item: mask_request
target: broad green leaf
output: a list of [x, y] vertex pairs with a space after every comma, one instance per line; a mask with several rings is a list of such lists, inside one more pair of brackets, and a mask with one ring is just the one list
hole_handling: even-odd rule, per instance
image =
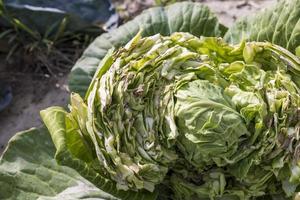
[[96, 70], [100, 62], [104, 57], [110, 48], [115, 47], [119, 47], [126, 44], [131, 38], [135, 36], [138, 31], [142, 30], [142, 36], [150, 36], [159, 33], [163, 35], [169, 35], [174, 32], [188, 32], [196, 36], [223, 36], [227, 28], [218, 23], [216, 16], [205, 6], [198, 3], [184, 2], [182, 3], [178, 3], [165, 7], [160, 7], [150, 8], [137, 17], [116, 29], [101, 35], [89, 46], [75, 65], [72, 70], [69, 79], [69, 84], [71, 91], [77, 92], [82, 96], [84, 96]]
[[236, 44], [243, 40], [252, 41], [267, 41], [284, 47], [294, 53], [296, 52], [296, 48], [300, 45], [300, 0], [281, 0], [271, 8], [266, 9], [251, 17], [246, 17], [237, 21], [228, 31], [225, 35], [225, 39], [230, 42]]
[[119, 199], [102, 191], [85, 179], [77, 172], [73, 169], [66, 166], [59, 166], [54, 158], [55, 148], [47, 130], [43, 127], [38, 129], [35, 128], [19, 133], [11, 139], [6, 150], [0, 160], [0, 200], [32, 200], [36, 199], [43, 200], [55, 200], [64, 199], [68, 200], [85, 199], [110, 199], [115, 200]]

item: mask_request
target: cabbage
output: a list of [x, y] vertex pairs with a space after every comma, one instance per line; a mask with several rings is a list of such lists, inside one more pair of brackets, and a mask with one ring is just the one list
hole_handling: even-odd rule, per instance
[[[196, 200], [230, 200], [261, 199], [280, 200], [300, 198], [299, 127], [299, 110], [300, 0], [282, 0], [269, 8], [250, 17], [240, 18], [230, 27], [223, 26], [215, 15], [205, 6], [198, 3], [186, 2], [177, 3], [164, 7], [156, 7], [148, 9], [132, 20], [96, 38], [85, 51], [70, 72], [69, 87], [72, 92], [69, 109], [58, 107], [52, 107], [40, 112], [47, 127], [43, 126], [18, 133], [10, 141], [0, 160], [0, 199], [62, 199], [165, 200], [169, 199]], [[143, 32], [134, 37], [142, 28]]]
[[299, 136], [300, 96], [299, 82], [300, 72], [300, 59], [285, 49], [269, 42], [242, 42], [237, 45], [231, 45], [216, 37], [197, 37], [187, 33], [177, 32], [165, 37], [159, 34], [143, 38], [140, 31], [125, 47], [110, 50], [98, 67], [84, 99], [74, 92], [71, 96], [70, 113], [56, 107], [48, 108], [40, 113], [53, 138], [60, 132], [52, 125], [59, 122], [48, 116], [59, 113], [66, 128], [64, 132], [67, 146], [72, 155], [86, 164], [87, 169], [92, 169], [106, 180], [115, 183], [116, 191], [150, 192], [159, 191], [159, 197], [167, 195], [174, 199], [250, 199], [259, 197], [268, 198], [274, 195], [292, 197], [300, 188], [300, 148]]

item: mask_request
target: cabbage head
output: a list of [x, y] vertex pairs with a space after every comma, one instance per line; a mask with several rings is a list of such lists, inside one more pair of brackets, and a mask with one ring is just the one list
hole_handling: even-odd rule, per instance
[[46, 115], [55, 109], [63, 113], [65, 131], [67, 146], [73, 157], [86, 163], [86, 170], [94, 169], [102, 177], [116, 184], [116, 189], [122, 191], [159, 191], [158, 197], [162, 199], [226, 199], [230, 200], [286, 198], [293, 198], [300, 189], [300, 58], [281, 47], [267, 42], [242, 42], [237, 45], [229, 45], [220, 38], [208, 37], [196, 37], [187, 33], [177, 32], [169, 36], [155, 35], [143, 38], [139, 32], [125, 47], [110, 50], [99, 66], [84, 99], [74, 92], [71, 96], [70, 113], [55, 106], [41, 112], [47, 128], [53, 133], [55, 121]]

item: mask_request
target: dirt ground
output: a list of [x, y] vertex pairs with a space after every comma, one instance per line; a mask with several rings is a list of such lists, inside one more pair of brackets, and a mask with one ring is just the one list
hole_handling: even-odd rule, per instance
[[30, 74], [24, 74], [15, 79], [11, 80], [11, 84], [13, 93], [13, 100], [9, 107], [5, 110], [0, 113], [0, 154], [5, 147], [8, 140], [17, 132], [28, 129], [32, 127], [39, 127], [42, 123], [40, 118], [39, 111], [50, 106], [66, 106], [68, 102], [69, 93], [66, 86], [67, 82], [67, 76], [64, 76], [56, 78], [50, 78], [38, 76], [34, 76]]
[[[67, 87], [67, 75], [64, 75], [56, 77], [47, 77], [39, 75], [26, 74], [14, 75], [0, 73], [1, 77], [5, 77], [11, 83], [13, 92], [13, 100], [9, 107], [0, 113], [0, 154], [4, 149], [9, 139], [17, 132], [28, 129], [32, 127], [39, 127], [42, 123], [39, 115], [39, 111], [50, 106], [66, 106], [69, 98], [69, 93]], [[268, 7], [276, 2], [276, 0], [247, 0], [249, 1], [241, 0], [222, 1], [214, 0], [200, 1], [210, 7], [218, 16], [220, 20], [224, 25], [229, 26], [238, 18], [249, 15], [261, 9]], [[118, 9], [124, 17], [130, 17], [137, 14], [143, 9], [153, 5], [153, 0], [115, 0]], [[4, 67], [4, 59], [0, 63], [0, 69]]]

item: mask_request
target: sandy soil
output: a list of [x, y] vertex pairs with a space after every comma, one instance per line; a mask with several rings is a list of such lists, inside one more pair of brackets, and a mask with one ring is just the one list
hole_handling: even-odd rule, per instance
[[32, 127], [39, 127], [42, 123], [40, 118], [39, 111], [48, 107], [56, 105], [59, 106], [66, 106], [68, 102], [68, 98], [69, 94], [66, 87], [67, 81], [67, 76], [63, 76], [58, 78], [49, 78], [38, 76], [33, 76], [29, 74], [23, 74], [18, 77], [11, 82], [13, 93], [13, 100], [9, 107], [5, 110], [0, 113], [0, 154], [6, 145], [7, 141], [17, 132], [28, 129]]
[[[13, 100], [11, 104], [7, 109], [0, 113], [0, 155], [6, 145], [8, 140], [17, 132], [33, 127], [39, 127], [42, 123], [39, 115], [39, 111], [50, 106], [66, 106], [69, 98], [69, 93], [67, 89], [67, 76], [65, 75], [60, 77], [52, 78], [22, 74], [17, 76], [16, 75], [12, 76], [9, 74], [4, 74], [4, 76], [11, 83], [13, 90]], [[218, 15], [221, 22], [229, 27], [238, 17], [249, 15], [263, 8], [265, 8], [275, 3], [277, 0], [261, 0], [251, 1], [239, 0], [223, 1], [209, 0], [203, 1], [202, 2], [207, 5]], [[117, 3], [123, 9], [127, 11], [127, 15], [130, 17], [138, 13], [143, 9], [153, 5], [153, 0], [136, 0], [132, 1], [126, 0], [118, 0]], [[4, 66], [0, 64], [0, 69]]]
[[219, 18], [220, 22], [228, 27], [229, 27], [238, 19], [245, 16], [249, 16], [262, 9], [267, 8], [275, 4], [277, 0], [247, 0], [249, 1], [243, 0], [244, 1], [238, 0], [214, 1], [208, 0], [202, 3], [206, 4]]

